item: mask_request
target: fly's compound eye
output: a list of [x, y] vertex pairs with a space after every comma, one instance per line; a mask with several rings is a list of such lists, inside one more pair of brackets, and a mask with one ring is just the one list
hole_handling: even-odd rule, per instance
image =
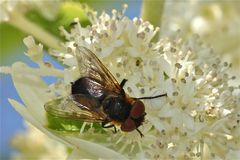
[[143, 115], [145, 114], [145, 107], [143, 103], [144, 102], [138, 101], [136, 101], [133, 105], [133, 106], [130, 113], [131, 118], [136, 119], [137, 119]]
[[128, 118], [123, 124], [122, 122], [121, 129], [122, 131], [129, 132], [134, 131], [132, 130], [136, 129], [136, 126], [134, 121], [130, 118]]

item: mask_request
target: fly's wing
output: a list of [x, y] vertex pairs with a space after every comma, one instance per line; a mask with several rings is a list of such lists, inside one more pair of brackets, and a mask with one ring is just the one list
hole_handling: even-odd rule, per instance
[[85, 95], [79, 94], [75, 95], [73, 95], [62, 98], [60, 98], [47, 102], [44, 106], [45, 109], [48, 114], [58, 117], [76, 120], [83, 120], [89, 122], [101, 122], [106, 121], [107, 115], [103, 112], [101, 108], [102, 108], [97, 99]]
[[89, 78], [97, 79], [101, 84], [104, 88], [106, 90], [117, 93], [117, 94], [122, 92], [120, 91], [122, 90], [118, 82], [117, 81], [109, 71], [101, 62], [96, 56], [93, 52], [86, 48], [81, 46], [78, 46], [76, 49], [76, 55], [80, 72], [82, 76], [91, 77]]

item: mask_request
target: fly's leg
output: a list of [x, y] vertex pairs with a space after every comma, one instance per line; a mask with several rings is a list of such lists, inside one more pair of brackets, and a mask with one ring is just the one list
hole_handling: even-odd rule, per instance
[[127, 81], [127, 79], [123, 79], [120, 84], [120, 87], [123, 88], [123, 87]]
[[123, 79], [120, 84], [121, 89], [121, 93], [119, 93], [123, 96], [125, 96], [125, 92], [123, 88], [123, 87], [127, 81], [127, 79]]
[[102, 127], [105, 128], [114, 128], [113, 133], [117, 133], [117, 130], [114, 124], [108, 124], [108, 122], [102, 122]]
[[141, 137], [145, 137], [144, 136], [141, 131], [137, 128], [136, 130], [137, 130]]

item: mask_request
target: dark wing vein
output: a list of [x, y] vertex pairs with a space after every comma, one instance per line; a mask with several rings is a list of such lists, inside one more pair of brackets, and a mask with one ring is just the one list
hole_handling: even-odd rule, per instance
[[114, 92], [119, 93], [121, 92], [121, 88], [119, 84], [112, 74], [109, 71], [96, 56], [93, 52], [86, 48], [81, 46], [80, 46], [76, 48], [76, 55], [81, 76], [84, 76], [93, 78], [99, 80], [107, 90]]

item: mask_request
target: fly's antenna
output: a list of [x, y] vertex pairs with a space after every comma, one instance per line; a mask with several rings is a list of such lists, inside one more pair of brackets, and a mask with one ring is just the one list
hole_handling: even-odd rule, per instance
[[158, 95], [155, 96], [145, 97], [133, 98], [136, 99], [153, 99], [161, 97], [163, 97], [167, 96], [167, 93]]

